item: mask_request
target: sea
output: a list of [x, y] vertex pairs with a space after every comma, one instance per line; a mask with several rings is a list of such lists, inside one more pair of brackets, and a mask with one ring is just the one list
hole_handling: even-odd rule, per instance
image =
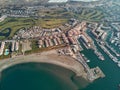
[[[9, 68], [5, 70], [1, 73], [0, 80], [0, 90], [120, 90], [119, 83], [120, 85], [120, 67], [118, 67], [116, 63], [114, 63], [104, 51], [95, 43], [97, 47], [98, 50], [104, 55], [105, 59], [106, 60], [102, 61], [95, 55], [93, 50], [91, 49], [87, 49], [83, 46], [82, 46], [84, 50], [79, 53], [82, 53], [91, 61], [87, 64], [92, 68], [99, 66], [105, 75], [105, 77], [104, 78], [100, 78], [91, 83], [87, 81], [81, 77], [76, 77], [74, 72], [71, 71], [62, 67], [51, 64], [41, 63], [25, 63], [16, 65]], [[120, 57], [117, 58], [120, 60]]]
[[0, 90], [77, 90], [81, 88], [85, 87], [89, 84], [88, 81], [87, 81], [81, 77], [77, 77], [74, 72], [71, 71], [62, 67], [51, 64], [41, 63], [22, 63], [24, 64], [19, 64], [11, 67], [5, 70], [1, 73], [0, 86]]

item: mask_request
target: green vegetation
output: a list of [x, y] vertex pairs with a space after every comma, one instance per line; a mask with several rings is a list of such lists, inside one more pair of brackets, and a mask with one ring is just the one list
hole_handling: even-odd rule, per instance
[[81, 13], [77, 14], [75, 14], [75, 18], [76, 17], [81, 20], [93, 21], [100, 22], [102, 18], [103, 20], [104, 16], [104, 15], [102, 11], [101, 10], [93, 9], [92, 10], [87, 8], [86, 9], [82, 9]]
[[45, 47], [39, 48], [38, 45], [38, 41], [36, 40], [31, 40], [31, 44], [32, 50], [25, 51], [25, 55], [36, 53], [39, 53], [44, 51], [48, 51], [54, 49], [62, 48], [66, 46], [66, 44], [56, 45], [58, 46]]
[[0, 60], [6, 59], [11, 57], [10, 53], [9, 55], [4, 56], [6, 55], [4, 55], [0, 56]]
[[9, 35], [11, 31], [11, 29], [7, 28], [3, 30], [0, 32], [0, 40], [2, 40], [6, 38], [8, 35], [9, 37]]
[[54, 9], [42, 10], [44, 11], [40, 10], [39, 13], [39, 15], [46, 18], [53, 18], [54, 19], [61, 18], [66, 19], [64, 18], [71, 19], [69, 18], [73, 17], [73, 13], [72, 12], [68, 12], [62, 8], [56, 8], [58, 9]]
[[0, 24], [0, 30], [2, 30], [2, 33], [6, 33], [9, 32], [5, 29], [7, 28], [11, 29], [11, 31], [8, 37], [6, 38], [11, 38], [16, 32], [17, 31], [21, 28], [25, 27], [23, 28], [25, 28], [33, 26], [35, 23], [33, 19], [31, 18], [8, 18], [6, 19], [2, 22]]
[[4, 36], [0, 36], [0, 40], [3, 40], [7, 37]]
[[22, 28], [28, 28], [36, 25], [37, 26], [41, 26], [43, 28], [48, 28], [46, 29], [55, 28], [61, 25], [67, 23], [69, 19], [74, 17], [82, 21], [83, 20], [92, 21], [99, 22], [103, 19], [104, 15], [102, 11], [98, 9], [93, 9], [85, 8], [81, 9], [81, 12], [79, 13], [68, 12], [65, 10], [61, 8], [56, 8], [58, 9], [54, 9], [42, 10], [44, 11], [40, 10], [39, 13], [39, 15], [43, 18], [40, 18], [36, 19], [31, 17], [27, 18], [9, 18], [11, 17], [6, 18], [3, 22], [0, 22], [0, 40], [7, 39], [5, 38], [9, 39], [13, 37], [17, 31], [21, 29]]
[[[55, 19], [54, 17], [54, 19], [50, 18], [51, 19], [47, 18], [49, 19], [44, 19], [38, 18], [40, 19], [28, 18], [6, 18], [8, 19], [4, 19], [6, 20], [0, 23], [0, 40], [7, 38], [12, 38], [16, 32], [22, 28], [27, 28], [37, 25], [37, 26], [41, 26], [43, 28], [54, 28], [59, 26], [67, 22], [67, 19], [59, 18]], [[7, 34], [7, 36], [5, 35], [3, 35], [3, 34]], [[10, 33], [9, 30], [8, 29], [10, 29]], [[2, 32], [2, 35], [1, 34]]]
[[6, 30], [3, 30], [0, 32], [4, 34], [9, 33], [9, 29], [4, 29]]
[[37, 45], [38, 41], [36, 40], [32, 40], [31, 43], [32, 50], [38, 49], [38, 43]]
[[65, 47], [67, 46], [63, 44], [61, 45], [53, 46], [46, 48], [38, 48], [27, 51], [25, 51], [25, 55], [36, 53], [39, 53], [45, 51], [49, 51], [49, 50], [61, 48]]
[[5, 49], [8, 49], [9, 49], [10, 45], [10, 43], [9, 43], [5, 45], [5, 48], [3, 53], [4, 54], [0, 56], [0, 60], [10, 58], [11, 56], [10, 52], [8, 55], [4, 55], [5, 51]]
[[66, 19], [40, 19], [36, 21], [36, 25], [39, 25], [43, 28], [48, 28], [46, 29], [53, 28], [54, 28], [66, 23], [68, 20]]

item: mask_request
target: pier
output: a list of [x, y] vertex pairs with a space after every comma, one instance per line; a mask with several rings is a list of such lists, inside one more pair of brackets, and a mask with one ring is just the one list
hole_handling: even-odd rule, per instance
[[88, 75], [88, 78], [91, 82], [94, 81], [94, 77], [92, 72], [91, 71], [89, 67], [86, 63], [84, 59], [82, 57], [80, 53], [77, 54], [77, 59], [84, 67]]
[[95, 44], [93, 42], [93, 46], [92, 49], [93, 49], [95, 54], [97, 55], [100, 60], [105, 60], [105, 59], [101, 52], [99, 52]]
[[105, 60], [104, 56], [100, 53], [102, 52], [98, 52], [96, 49], [94, 52], [98, 57], [100, 60]]
[[94, 76], [96, 79], [101, 77], [102, 78], [106, 77], [105, 76], [105, 75], [99, 67], [98, 66], [95, 68], [91, 69], [94, 74]]
[[[104, 73], [100, 70], [101, 69], [97, 67], [97, 68], [90, 69], [90, 68], [85, 61], [87, 61], [85, 59], [87, 58], [84, 58], [80, 53], [76, 53], [78, 54], [75, 56], [77, 56], [77, 60], [83, 65], [88, 75], [88, 78], [91, 82], [95, 80], [96, 79], [105, 77]], [[97, 71], [97, 73], [94, 72]], [[99, 73], [98, 74], [98, 72], [99, 72]]]
[[118, 63], [118, 58], [117, 58], [111, 54], [107, 48], [102, 44], [102, 45], [97, 42], [98, 44], [101, 48], [101, 50], [102, 48], [104, 52], [116, 63]]
[[84, 50], [83, 49], [81, 45], [80, 44], [79, 39], [80, 38], [76, 37], [75, 38], [77, 42], [77, 46], [78, 45], [80, 51]]
[[120, 56], [120, 54], [119, 54], [107, 43], [105, 43], [105, 46], [108, 48], [118, 57]]

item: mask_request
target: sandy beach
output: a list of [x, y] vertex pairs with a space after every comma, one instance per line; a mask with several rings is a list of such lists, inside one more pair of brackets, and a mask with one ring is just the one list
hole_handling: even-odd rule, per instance
[[9, 66], [13, 66], [17, 64], [26, 63], [33, 62], [44, 63], [48, 63], [57, 65], [65, 68], [71, 70], [76, 73], [77, 76], [80, 76], [86, 79], [87, 81], [87, 73], [85, 71], [83, 66], [81, 65], [83, 64], [81, 64], [73, 58], [69, 56], [59, 55], [58, 54], [56, 50], [50, 50], [52, 51], [48, 51], [40, 53], [23, 56], [20, 56], [13, 58], [2, 60], [0, 62], [0, 72], [1, 72], [5, 69], [11, 67]]

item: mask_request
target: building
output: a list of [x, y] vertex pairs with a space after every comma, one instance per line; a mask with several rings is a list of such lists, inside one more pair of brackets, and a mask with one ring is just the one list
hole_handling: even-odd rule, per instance
[[11, 52], [12, 50], [12, 52], [15, 51], [15, 42], [12, 42]]
[[58, 43], [55, 37], [53, 40], [55, 45], [58, 45]]
[[83, 35], [80, 35], [80, 38], [83, 43], [87, 46], [90, 47], [91, 46], [89, 40], [87, 39], [88, 38]]
[[15, 42], [15, 50], [18, 51], [19, 49], [19, 42]]
[[0, 22], [4, 21], [6, 17], [7, 19], [7, 16], [6, 15], [2, 15], [4, 16], [0, 17]]
[[48, 40], [49, 46], [53, 46], [53, 44], [51, 40], [51, 39]]
[[102, 41], [103, 40], [106, 38], [107, 34], [108, 33], [104, 32], [101, 37]]
[[41, 40], [38, 41], [39, 48], [41, 48], [43, 44], [43, 41]]
[[77, 44], [76, 40], [72, 37], [67, 38], [69, 39], [70, 43], [74, 45]]
[[68, 38], [66, 37], [64, 38], [63, 39], [66, 44], [69, 44]]
[[48, 40], [45, 40], [45, 46], [48, 47], [49, 47], [49, 45]]
[[60, 38], [58, 36], [56, 39], [58, 43], [58, 44], [62, 44]]
[[5, 42], [2, 42], [0, 48], [0, 57], [2, 55], [4, 50], [5, 44]]

